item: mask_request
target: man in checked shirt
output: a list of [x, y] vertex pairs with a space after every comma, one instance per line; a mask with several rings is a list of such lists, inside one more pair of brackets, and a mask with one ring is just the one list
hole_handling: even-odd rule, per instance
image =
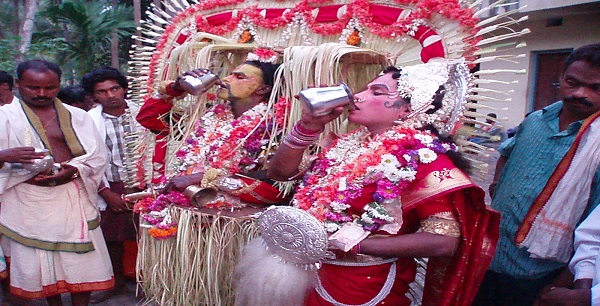
[[91, 303], [99, 303], [109, 299], [115, 295], [125, 293], [127, 289], [125, 285], [123, 261], [124, 251], [124, 241], [136, 241], [136, 222], [129, 203], [127, 203], [123, 195], [139, 191], [139, 189], [126, 186], [127, 176], [127, 157], [125, 135], [142, 131], [142, 127], [135, 120], [139, 107], [134, 103], [125, 100], [128, 84], [126, 77], [116, 69], [109, 67], [103, 67], [85, 74], [81, 81], [81, 85], [87, 93], [92, 95], [100, 105], [92, 109], [88, 112], [93, 119], [101, 137], [104, 141], [108, 148], [109, 162], [105, 174], [105, 183], [101, 184], [98, 191], [100, 198], [98, 205], [101, 212], [101, 224], [111, 259], [116, 281], [114, 289], [109, 291], [104, 291], [96, 295], [92, 295]]

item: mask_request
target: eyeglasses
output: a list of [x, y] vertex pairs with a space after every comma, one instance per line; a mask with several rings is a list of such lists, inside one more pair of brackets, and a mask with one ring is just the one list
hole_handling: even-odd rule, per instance
[[124, 89], [120, 86], [113, 86], [113, 87], [106, 89], [95, 90], [94, 93], [94, 94], [101, 95], [107, 95], [110, 91], [110, 93], [114, 93], [118, 91], [119, 90]]

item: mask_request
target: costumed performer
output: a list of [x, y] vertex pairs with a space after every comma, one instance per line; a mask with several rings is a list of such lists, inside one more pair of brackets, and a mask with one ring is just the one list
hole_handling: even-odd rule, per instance
[[[189, 133], [175, 154], [173, 169], [177, 173], [167, 181], [162, 192], [177, 191], [191, 194], [206, 193], [205, 197], [200, 200], [205, 212], [220, 212], [234, 216], [239, 212], [224, 211], [225, 208], [241, 208], [249, 204], [256, 204], [260, 205], [281, 203], [285, 201], [277, 188], [273, 187], [266, 177], [267, 160], [271, 152], [268, 149], [277, 133], [274, 129], [277, 119], [273, 111], [267, 105], [273, 85], [277, 56], [272, 50], [258, 49], [248, 55], [248, 59], [216, 84], [219, 86], [216, 96], [225, 102], [215, 104], [197, 121], [191, 124]], [[173, 106], [172, 99], [183, 96], [185, 92], [181, 85], [181, 79], [188, 75], [200, 77], [210, 72], [206, 69], [196, 69], [180, 75], [175, 82], [170, 83], [155, 96], [147, 100], [140, 110], [137, 119], [143, 126], [157, 133], [169, 133], [169, 124], [163, 119]], [[217, 190], [216, 194], [204, 190]], [[245, 214], [251, 212], [250, 207]]]
[[85, 111], [62, 103], [56, 97], [59, 90], [62, 71], [56, 64], [42, 60], [31, 60], [19, 64], [17, 71], [18, 78], [17, 83], [21, 99], [18, 103], [11, 103], [0, 108], [0, 125], [3, 131], [0, 135], [0, 150], [28, 147], [47, 150], [56, 164], [52, 166], [51, 172], [36, 170], [12, 163], [3, 163], [0, 172], [0, 200], [2, 207], [0, 214], [0, 231], [2, 235], [2, 247], [10, 262], [9, 268], [11, 292], [17, 296], [29, 299], [45, 298], [50, 305], [62, 305], [60, 293], [71, 293], [72, 305], [88, 305], [91, 290], [109, 290], [115, 285], [110, 260], [100, 227], [100, 216], [96, 207], [97, 190], [107, 163], [105, 147], [96, 130], [93, 121]]
[[[499, 214], [485, 208], [483, 190], [474, 184], [463, 170], [465, 165], [457, 153], [457, 148], [448, 137], [461, 114], [467, 91], [465, 87], [470, 77], [465, 62], [439, 60], [420, 65], [398, 68], [390, 67], [368, 84], [367, 89], [355, 95], [355, 107], [349, 110], [348, 120], [363, 127], [332, 141], [328, 148], [324, 148], [305, 176], [302, 184], [297, 188], [292, 202], [294, 206], [307, 211], [322, 222], [330, 235], [329, 246], [335, 256], [324, 259], [314, 286], [303, 301], [307, 305], [410, 305], [407, 291], [416, 274], [415, 257], [429, 257], [422, 305], [470, 305], [493, 253], [498, 234]], [[341, 114], [341, 108], [327, 115], [315, 117], [305, 111], [293, 130], [286, 136], [271, 162], [268, 176], [281, 181], [298, 175], [304, 150], [315, 141], [327, 123]], [[273, 305], [266, 296], [265, 301], [253, 301], [247, 304]], [[235, 301], [246, 306], [244, 298]], [[245, 279], [240, 279], [240, 285], [244, 286]]]

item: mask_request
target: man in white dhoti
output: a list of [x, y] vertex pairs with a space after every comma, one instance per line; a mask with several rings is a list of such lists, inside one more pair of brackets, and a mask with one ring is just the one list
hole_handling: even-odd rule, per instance
[[51, 157], [46, 157], [33, 164], [9, 162], [0, 163], [0, 200], [2, 207], [0, 214], [0, 229], [3, 249], [9, 261], [11, 292], [17, 296], [30, 299], [46, 298], [50, 305], [61, 305], [60, 293], [71, 293], [73, 305], [87, 305], [91, 291], [109, 289], [115, 285], [109, 257], [99, 224], [99, 214], [96, 208], [97, 189], [106, 165], [106, 150], [99, 137], [91, 119], [85, 111], [63, 104], [56, 98], [60, 84], [61, 70], [56, 64], [42, 60], [33, 60], [21, 63], [17, 69], [17, 85], [21, 98], [19, 102], [0, 107], [0, 150], [30, 147], [46, 150], [55, 162], [43, 163]]

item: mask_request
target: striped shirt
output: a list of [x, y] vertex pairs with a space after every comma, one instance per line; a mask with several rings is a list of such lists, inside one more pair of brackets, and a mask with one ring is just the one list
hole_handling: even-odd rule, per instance
[[126, 180], [127, 176], [127, 171], [124, 165], [125, 159], [125, 143], [124, 139], [125, 134], [131, 132], [129, 125], [125, 124], [127, 113], [119, 116], [115, 116], [102, 112], [102, 116], [106, 126], [106, 143], [108, 150], [109, 161], [106, 173], [107, 180], [111, 182], [121, 182]]
[[[550, 260], [530, 258], [527, 250], [518, 248], [514, 241], [515, 234], [525, 217], [530, 207], [541, 191], [559, 163], [569, 149], [583, 123], [580, 121], [571, 123], [564, 132], [559, 130], [559, 115], [563, 103], [559, 101], [531, 114], [519, 125], [516, 135], [503, 143], [498, 149], [501, 155], [508, 158], [498, 182], [495, 195], [492, 201], [492, 207], [501, 213], [500, 236], [495, 256], [489, 269], [498, 273], [506, 274], [516, 278], [527, 279], [539, 279], [557, 269], [562, 268], [565, 264]], [[600, 199], [600, 172], [598, 168], [592, 183], [590, 198], [582, 219], [595, 207]]]

